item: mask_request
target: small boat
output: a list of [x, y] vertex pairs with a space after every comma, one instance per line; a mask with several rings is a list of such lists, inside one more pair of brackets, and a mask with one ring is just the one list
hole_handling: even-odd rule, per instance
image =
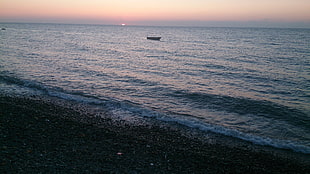
[[6, 30], [6, 28], [1, 28], [1, 30]]
[[148, 40], [158, 40], [158, 41], [162, 38], [160, 37], [147, 37]]

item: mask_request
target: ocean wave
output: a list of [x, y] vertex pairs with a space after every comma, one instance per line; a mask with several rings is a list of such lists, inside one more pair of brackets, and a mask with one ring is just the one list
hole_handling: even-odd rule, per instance
[[[28, 88], [35, 91], [40, 91], [45, 95], [60, 98], [65, 100], [99, 106], [109, 110], [110, 113], [119, 118], [139, 117], [143, 118], [144, 117], [151, 118], [170, 123], [176, 123], [191, 128], [207, 132], [211, 132], [233, 137], [261, 145], [270, 146], [283, 149], [288, 149], [306, 154], [310, 154], [310, 147], [306, 146], [301, 143], [288, 140], [282, 140], [269, 138], [246, 133], [219, 125], [207, 123], [197, 118], [175, 113], [155, 110], [146, 107], [140, 104], [129, 101], [122, 101], [114, 98], [90, 96], [82, 92], [66, 91], [60, 88], [46, 86], [35, 81], [25, 80], [12, 76], [8, 75], [4, 72], [0, 72], [0, 82], [12, 85], [16, 85], [24, 88]], [[285, 117], [292, 122], [297, 116], [301, 117], [304, 115], [294, 115], [295, 111], [289, 108], [265, 101], [256, 101], [248, 99], [244, 99], [207, 94], [189, 93], [177, 91], [172, 94], [176, 97], [181, 97], [196, 103], [202, 107], [208, 107], [240, 114], [246, 114], [250, 113], [272, 117], [280, 117], [276, 119], [285, 119], [281, 118], [287, 115], [291, 115], [291, 117]], [[299, 118], [293, 123], [306, 126], [310, 122], [305, 118]]]
[[25, 80], [12, 76], [6, 74], [10, 74], [7, 72], [0, 72], [0, 82], [8, 84], [11, 84], [20, 86], [30, 88], [35, 90], [39, 90], [45, 92], [47, 92], [47, 89], [42, 85], [36, 82], [29, 80]]
[[179, 98], [182, 100], [186, 100], [195, 105], [196, 107], [207, 108], [220, 111], [225, 111], [231, 113], [236, 113], [240, 115], [246, 115], [250, 114], [268, 118], [286, 121], [296, 126], [300, 126], [306, 129], [310, 129], [310, 120], [309, 116], [305, 113], [297, 109], [271, 102], [272, 101], [259, 100], [255, 100], [247, 98], [240, 98], [228, 96], [224, 96], [212, 94], [197, 93], [193, 93], [184, 91], [176, 91], [169, 95]]
[[200, 130], [206, 132], [210, 131], [211, 132], [220, 134], [236, 138], [250, 142], [260, 145], [269, 146], [282, 149], [288, 149], [292, 150], [296, 152], [302, 152], [300, 153], [310, 154], [310, 147], [303, 145], [300, 143], [288, 140], [282, 140], [263, 137], [241, 132], [240, 131], [224, 127], [219, 125], [209, 124], [200, 120], [200, 119], [192, 117], [177, 115], [172, 114], [174, 113], [165, 113], [146, 108], [138, 104], [127, 101], [110, 101], [110, 109], [118, 111], [112, 113], [122, 113], [122, 115], [118, 115], [118, 117], [128, 117], [125, 115], [144, 117], [152, 118], [169, 123], [178, 124], [191, 128]]
[[175, 122], [188, 127], [198, 129], [204, 131], [208, 131], [224, 135], [229, 136], [254, 143], [255, 144], [267, 146], [271, 146], [277, 148], [284, 149], [288, 149], [292, 150], [296, 152], [302, 152], [300, 153], [310, 154], [310, 147], [303, 145], [299, 144], [299, 143], [287, 140], [281, 140], [257, 136], [250, 134], [245, 133], [235, 130], [223, 127], [224, 126], [213, 125], [202, 122], [192, 119], [191, 120], [187, 119], [177, 119], [169, 117], [165, 117], [167, 118], [161, 118], [159, 119], [168, 122]]

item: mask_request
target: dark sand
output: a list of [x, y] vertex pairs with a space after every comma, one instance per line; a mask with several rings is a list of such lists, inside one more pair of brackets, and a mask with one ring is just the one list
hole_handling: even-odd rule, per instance
[[205, 141], [194, 136], [190, 137], [175, 128], [158, 124], [136, 125], [129, 124], [123, 121], [115, 121], [104, 114], [94, 114], [81, 106], [72, 104], [62, 105], [50, 100], [43, 100], [35, 97], [33, 98], [11, 97], [0, 95], [0, 173], [303, 173], [310, 173], [310, 165], [306, 155], [300, 154], [303, 158], [295, 158], [290, 155], [279, 155], [270, 151], [259, 150], [245, 147], [232, 146], [228, 144]]

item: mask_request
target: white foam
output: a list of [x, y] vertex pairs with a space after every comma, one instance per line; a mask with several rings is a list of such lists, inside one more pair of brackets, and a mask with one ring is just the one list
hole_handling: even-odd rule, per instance
[[96, 104], [98, 105], [103, 103], [104, 102], [98, 99], [86, 97], [79, 95], [70, 94], [61, 92], [52, 91], [48, 91], [48, 95], [51, 96], [56, 97], [67, 100], [74, 101], [82, 103], [92, 104]]
[[115, 106], [114, 104], [114, 109], [118, 111], [120, 114], [119, 110], [125, 111], [120, 113], [122, 113], [130, 112], [130, 115], [145, 117], [150, 117], [166, 122], [170, 122], [177, 123], [181, 125], [200, 130], [208, 132], [208, 131], [220, 134], [237, 138], [254, 143], [254, 144], [270, 146], [283, 149], [290, 149], [296, 152], [302, 152], [300, 153], [310, 154], [310, 147], [303, 145], [297, 143], [299, 142], [295, 142], [287, 140], [272, 139], [272, 138], [258, 136], [246, 133], [236, 130], [228, 128], [218, 125], [209, 124], [195, 118], [184, 117], [177, 115], [169, 115], [139, 107], [132, 104], [128, 102], [121, 102]]
[[186, 126], [204, 131], [208, 131], [225, 135], [237, 138], [254, 143], [254, 144], [271, 146], [274, 147], [284, 149], [290, 149], [297, 152], [301, 152], [306, 154], [310, 154], [310, 147], [302, 145], [300, 145], [295, 142], [290, 141], [286, 140], [281, 140], [261, 137], [241, 132], [240, 131], [227, 128], [217, 125], [213, 125], [192, 119], [188, 119], [170, 118], [166, 117], [168, 118], [161, 118], [159, 119], [168, 122], [175, 122], [180, 124]]
[[114, 116], [126, 120], [135, 120], [134, 116], [135, 117], [145, 117], [154, 118], [166, 122], [170, 122], [177, 123], [181, 125], [200, 130], [208, 132], [208, 131], [220, 134], [237, 138], [254, 143], [260, 145], [265, 145], [283, 149], [290, 149], [294, 151], [303, 153], [310, 154], [310, 147], [302, 145], [292, 141], [286, 140], [273, 139], [265, 137], [262, 137], [242, 132], [237, 130], [231, 129], [218, 125], [209, 124], [198, 119], [194, 118], [186, 117], [186, 118], [179, 115], [171, 115], [155, 111], [142, 107], [138, 104], [133, 103], [129, 101], [119, 101], [111, 99], [107, 100], [103, 100], [92, 98], [87, 97], [79, 95], [65, 93], [61, 92], [50, 91], [47, 93], [51, 96], [53, 96], [68, 100], [91, 104], [103, 105], [109, 109]]

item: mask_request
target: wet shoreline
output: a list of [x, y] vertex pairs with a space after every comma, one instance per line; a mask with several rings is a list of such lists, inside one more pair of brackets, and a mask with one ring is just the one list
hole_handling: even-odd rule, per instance
[[303, 161], [301, 157], [299, 160], [292, 157], [266, 151], [229, 145], [229, 143], [206, 141], [195, 136], [188, 136], [177, 128], [158, 124], [146, 124], [134, 125], [123, 120], [115, 120], [104, 113], [93, 112], [85, 105], [76, 105], [72, 103], [60, 104], [56, 101], [37, 97], [30, 98], [0, 95], [0, 146], [1, 150], [0, 157], [0, 171], [6, 173], [310, 173], [309, 161]]

